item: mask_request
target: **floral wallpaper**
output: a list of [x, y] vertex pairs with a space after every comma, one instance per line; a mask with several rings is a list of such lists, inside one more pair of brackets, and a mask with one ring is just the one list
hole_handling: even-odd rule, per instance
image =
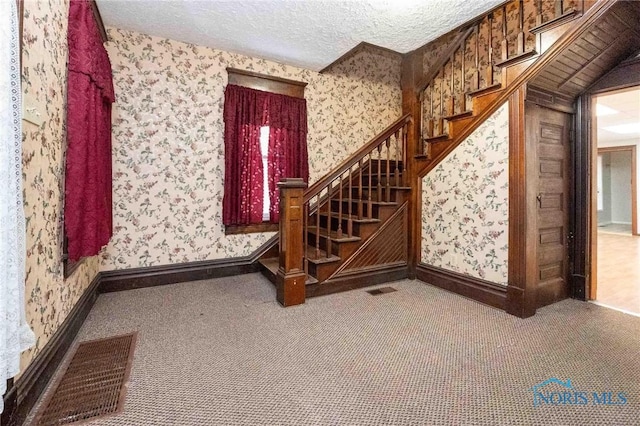
[[427, 264], [500, 284], [507, 285], [508, 273], [508, 174], [508, 103], [501, 107], [439, 164], [422, 179], [422, 229], [421, 262]]
[[62, 256], [62, 242], [64, 179], [64, 155], [66, 143], [65, 122], [67, 43], [68, 0], [50, 0], [46, 1], [28, 1], [24, 3], [24, 21], [22, 67], [23, 101], [37, 108], [44, 120], [40, 127], [23, 120], [23, 177], [27, 237], [26, 282], [26, 310], [27, 318], [37, 338], [36, 345], [22, 355], [23, 370], [56, 331], [99, 270], [98, 257], [88, 259], [67, 279], [63, 279]]
[[308, 103], [308, 148], [311, 183], [316, 180], [401, 116], [400, 58], [364, 50], [322, 74], [265, 60], [108, 27], [110, 41], [107, 46], [113, 68], [116, 97], [113, 112], [113, 175], [114, 237], [101, 256], [101, 270], [108, 270], [243, 256], [249, 255], [274, 234], [270, 233], [225, 236], [222, 221], [224, 162], [223, 92], [227, 82], [226, 67], [231, 67], [306, 82], [305, 97]]

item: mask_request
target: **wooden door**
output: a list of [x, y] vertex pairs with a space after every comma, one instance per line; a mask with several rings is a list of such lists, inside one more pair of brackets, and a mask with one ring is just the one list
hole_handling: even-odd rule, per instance
[[570, 134], [572, 116], [570, 114], [534, 105], [529, 103], [526, 109], [527, 123], [526, 127], [527, 137], [535, 147], [534, 169], [536, 173], [528, 194], [536, 198], [536, 211], [530, 223], [535, 225], [534, 230], [536, 238], [535, 256], [536, 260], [536, 306], [541, 307], [568, 297], [570, 290], [570, 258], [569, 245], [572, 239], [570, 224], [572, 164], [571, 159]]

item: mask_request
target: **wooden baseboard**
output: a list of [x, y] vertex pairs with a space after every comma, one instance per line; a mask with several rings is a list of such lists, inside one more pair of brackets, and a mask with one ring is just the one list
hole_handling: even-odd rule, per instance
[[53, 376], [75, 338], [79, 330], [97, 298], [100, 281], [99, 272], [84, 292], [67, 317], [51, 338], [5, 395], [5, 407], [9, 408], [2, 416], [1, 425], [21, 425], [24, 421]]
[[419, 264], [416, 268], [416, 277], [420, 280], [424, 282], [500, 309], [505, 310], [507, 297], [507, 286], [503, 286], [465, 275], [440, 268], [424, 264]]
[[321, 296], [351, 290], [403, 279], [408, 278], [408, 266], [405, 264], [382, 269], [350, 274], [346, 276], [326, 281], [319, 284], [306, 285], [306, 298]]
[[257, 259], [278, 243], [278, 236], [276, 235], [266, 242], [253, 253], [248, 256], [226, 259], [210, 260], [167, 265], [163, 265], [101, 272], [99, 293], [120, 291], [200, 280], [218, 278], [255, 272], [260, 270]]
[[105, 271], [101, 273], [100, 293], [120, 291], [200, 280], [225, 277], [255, 272], [259, 271], [257, 264], [248, 258], [230, 259], [192, 262], [170, 265], [165, 265], [109, 271]]

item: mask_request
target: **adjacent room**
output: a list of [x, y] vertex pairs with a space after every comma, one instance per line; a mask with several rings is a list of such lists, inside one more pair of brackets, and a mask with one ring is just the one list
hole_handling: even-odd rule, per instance
[[597, 286], [592, 297], [597, 303], [622, 310], [640, 316], [640, 235], [638, 231], [638, 217], [640, 197], [638, 197], [638, 171], [640, 135], [640, 88], [637, 87], [596, 96], [597, 174], [597, 260]]

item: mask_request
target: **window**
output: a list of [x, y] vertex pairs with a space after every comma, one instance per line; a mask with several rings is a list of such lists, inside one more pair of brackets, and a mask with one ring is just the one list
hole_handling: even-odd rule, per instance
[[228, 69], [229, 83], [225, 91], [224, 117], [225, 127], [225, 175], [223, 207], [223, 220], [226, 234], [273, 231], [277, 231], [279, 215], [277, 182], [286, 177], [300, 177], [308, 181], [308, 165], [306, 145], [306, 102], [304, 98], [304, 83], [266, 76], [240, 70]]

